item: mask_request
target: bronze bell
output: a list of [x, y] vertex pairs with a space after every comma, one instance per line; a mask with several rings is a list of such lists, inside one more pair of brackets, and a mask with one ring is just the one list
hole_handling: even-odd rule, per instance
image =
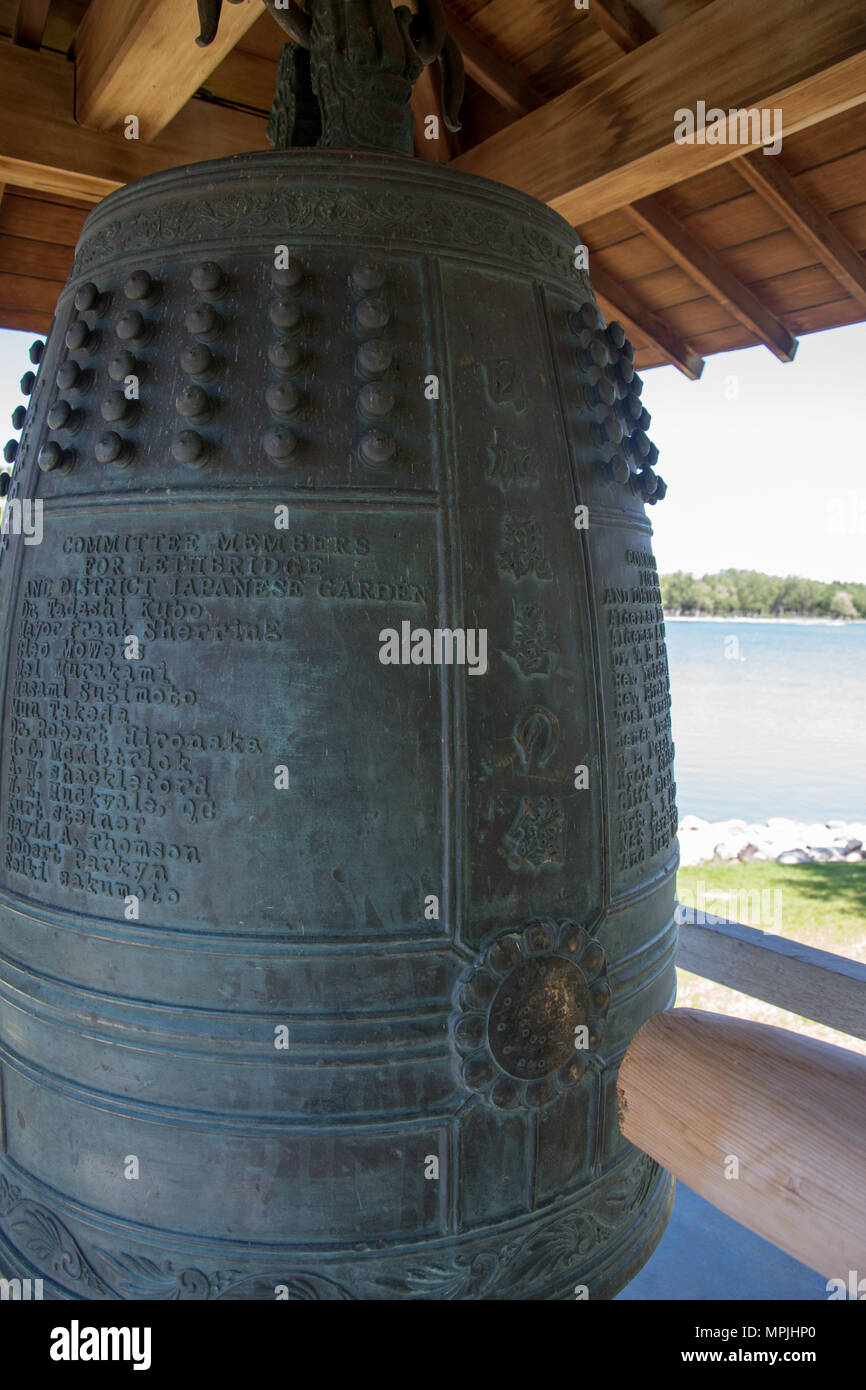
[[[645, 506], [664, 495], [625, 333], [603, 321], [584, 270], [575, 269], [575, 231], [548, 207], [509, 189], [389, 149], [339, 148], [329, 139], [325, 44], [306, 61], [319, 96], [319, 142], [188, 166], [132, 184], [109, 196], [89, 216], [58, 306], [15, 457], [9, 506], [43, 504], [44, 536], [37, 546], [10, 528], [0, 551], [0, 609], [5, 633], [3, 858], [0, 878], [0, 1268], [9, 1277], [42, 1277], [47, 1298], [604, 1299], [620, 1289], [664, 1230], [672, 1182], [621, 1136], [617, 1114], [617, 1065], [639, 1025], [673, 1001], [677, 862], [664, 622]], [[405, 131], [384, 99], [364, 113], [382, 132]]]

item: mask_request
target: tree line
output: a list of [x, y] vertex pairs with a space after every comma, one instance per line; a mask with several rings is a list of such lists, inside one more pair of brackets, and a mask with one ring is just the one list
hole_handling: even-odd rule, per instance
[[828, 583], [796, 576], [779, 577], [752, 570], [729, 569], [699, 577], [680, 571], [659, 577], [664, 611], [673, 615], [808, 617], [848, 619], [866, 619], [866, 584], [837, 581]]

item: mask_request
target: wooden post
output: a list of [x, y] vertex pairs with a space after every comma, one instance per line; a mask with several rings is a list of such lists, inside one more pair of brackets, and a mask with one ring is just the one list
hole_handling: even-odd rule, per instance
[[621, 1065], [619, 1084], [621, 1133], [715, 1206], [827, 1277], [847, 1280], [850, 1269], [866, 1276], [866, 1057], [774, 1027], [696, 1010], [675, 1009], [652, 1018], [636, 1035]]

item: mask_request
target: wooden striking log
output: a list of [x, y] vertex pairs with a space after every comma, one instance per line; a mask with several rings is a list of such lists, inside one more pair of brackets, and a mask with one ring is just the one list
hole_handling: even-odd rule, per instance
[[690, 1009], [676, 1009], [656, 1016], [641, 1028], [624, 1057], [619, 1078], [621, 1133], [715, 1206], [827, 1277], [847, 1280], [850, 1269], [863, 1271], [866, 1250], [866, 1057], [771, 1026]]

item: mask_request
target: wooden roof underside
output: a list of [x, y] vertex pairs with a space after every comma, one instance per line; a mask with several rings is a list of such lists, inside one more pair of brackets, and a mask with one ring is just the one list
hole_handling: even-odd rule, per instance
[[[452, 29], [463, 50], [469, 76], [460, 136], [421, 139], [423, 116], [438, 111], [435, 88], [427, 73], [415, 89], [416, 153], [516, 186], [548, 202], [572, 222], [589, 251], [590, 278], [608, 316], [626, 323], [642, 369], [671, 361], [689, 376], [699, 376], [706, 354], [759, 344], [790, 361], [798, 335], [866, 319], [866, 9], [860, 0], [771, 0], [589, 0], [585, 10], [561, 0], [446, 0]], [[257, 0], [224, 6], [218, 39], [211, 48], [198, 49], [195, 0], [0, 0], [0, 326], [46, 332], [85, 214], [101, 197], [132, 178], [174, 165], [267, 146], [265, 126], [283, 34]], [[736, 145], [675, 143], [675, 110], [701, 102], [714, 107], [782, 110], [783, 146], [777, 157]], [[140, 116], [141, 140], [125, 140], [122, 125], [129, 112]]]

